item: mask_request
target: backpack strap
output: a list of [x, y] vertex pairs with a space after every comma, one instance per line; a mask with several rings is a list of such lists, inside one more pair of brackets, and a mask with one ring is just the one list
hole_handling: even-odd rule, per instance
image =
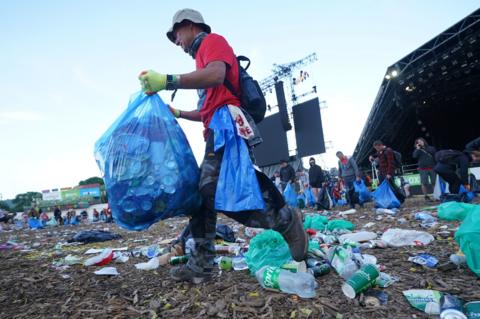
[[[247, 62], [247, 64], [245, 68], [244, 67], [245, 72], [249, 67], [251, 63], [250, 59], [245, 56], [241, 55], [236, 57], [238, 66], [239, 82], [239, 86], [240, 84], [240, 68], [242, 67], [240, 63], [241, 62]], [[226, 77], [226, 74], [223, 83], [232, 94], [238, 98], [241, 99], [240, 94], [238, 94], [232, 84]]]

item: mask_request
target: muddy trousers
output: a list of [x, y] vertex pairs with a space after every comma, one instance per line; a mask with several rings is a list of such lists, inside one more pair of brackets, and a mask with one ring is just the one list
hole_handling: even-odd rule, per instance
[[[190, 230], [195, 243], [195, 247], [191, 253], [187, 266], [194, 272], [207, 274], [212, 271], [215, 254], [215, 249], [214, 242], [216, 234], [216, 230], [217, 212], [214, 207], [216, 188], [222, 160], [223, 156], [223, 148], [213, 152], [213, 134], [209, 134], [207, 141], [205, 155], [201, 167], [201, 172], [199, 184], [199, 188], [203, 201], [202, 208], [191, 216], [189, 223]], [[290, 209], [282, 209], [285, 205], [284, 198], [269, 178], [261, 172], [255, 171], [266, 207], [265, 211], [220, 212], [225, 215], [246, 226], [273, 229], [280, 231], [287, 228], [292, 218]]]

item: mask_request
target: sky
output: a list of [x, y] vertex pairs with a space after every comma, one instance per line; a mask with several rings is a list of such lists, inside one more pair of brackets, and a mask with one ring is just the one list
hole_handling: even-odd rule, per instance
[[[272, 65], [295, 61], [315, 52], [319, 60], [304, 68], [311, 75], [302, 89], [316, 85], [319, 99], [328, 105], [321, 111], [325, 140], [330, 149], [316, 159], [326, 168], [336, 166], [335, 154], [337, 150], [352, 154], [387, 68], [479, 7], [478, 0], [413, 0], [289, 1], [244, 1], [231, 3], [215, 1], [91, 1], [41, 1], [0, 1], [0, 146], [0, 196], [4, 199], [14, 198], [19, 193], [77, 185], [80, 180], [101, 175], [93, 156], [94, 143], [126, 108], [130, 95], [140, 89], [137, 75], [141, 70], [152, 69], [160, 73], [177, 74], [192, 72], [195, 67], [194, 61], [165, 37], [173, 15], [179, 9], [187, 7], [199, 10], [214, 32], [223, 35], [238, 54], [247, 55], [253, 61], [249, 73], [259, 80], [271, 75]], [[202, 124], [180, 120], [198, 162], [203, 156]], [[196, 107], [196, 92], [192, 90], [178, 91], [174, 107], [190, 111]], [[167, 102], [171, 92], [162, 92], [160, 96]]]

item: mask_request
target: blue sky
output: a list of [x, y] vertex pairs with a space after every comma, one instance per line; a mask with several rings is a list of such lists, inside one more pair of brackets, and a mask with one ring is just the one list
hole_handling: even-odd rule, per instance
[[[327, 101], [328, 107], [322, 111], [325, 140], [332, 141], [333, 148], [319, 158], [327, 167], [336, 165], [334, 154], [337, 150], [352, 153], [387, 67], [395, 62], [478, 8], [479, 2], [471, 0], [417, 1], [298, 1], [294, 2], [262, 1], [223, 2], [205, 1], [180, 1], [176, 2], [154, 1], [24, 1], [1, 1], [0, 6], [0, 36], [2, 47], [0, 51], [0, 143], [2, 150], [0, 157], [0, 193], [5, 200], [23, 192], [77, 185], [80, 180], [100, 174], [93, 157], [93, 144], [124, 109], [130, 95], [140, 89], [136, 75], [143, 69], [152, 69], [164, 73], [184, 73], [194, 70], [194, 61], [166, 39], [165, 33], [177, 8], [191, 7], [200, 11], [214, 32], [224, 35], [237, 53], [249, 56], [253, 62], [250, 73], [259, 80], [269, 75], [273, 63], [288, 63], [316, 51], [319, 60], [305, 69], [312, 75], [307, 85], [317, 85], [319, 99]], [[197, 160], [201, 159], [204, 147], [200, 124], [181, 121]], [[177, 94], [174, 106], [187, 110], [195, 108], [197, 94], [193, 91], [182, 91]], [[161, 93], [165, 101], [170, 95]]]

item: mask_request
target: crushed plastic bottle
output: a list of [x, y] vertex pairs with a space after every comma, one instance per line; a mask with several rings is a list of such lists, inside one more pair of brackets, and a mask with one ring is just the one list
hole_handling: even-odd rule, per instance
[[314, 298], [316, 295], [315, 289], [317, 285], [314, 277], [309, 273], [293, 273], [278, 267], [264, 266], [256, 272], [256, 277], [262, 287], [267, 289], [271, 289], [291, 294], [295, 294], [302, 298]]
[[460, 267], [462, 266], [466, 266], [466, 256], [462, 253], [460, 252], [455, 253], [457, 254], [451, 254], [449, 258], [451, 262]]
[[355, 262], [353, 258], [353, 254], [351, 246], [346, 245], [342, 246], [333, 247], [328, 251], [329, 260], [331, 265], [341, 277], [347, 280], [358, 270], [358, 266]]
[[383, 214], [392, 215], [390, 216], [395, 216], [397, 214], [398, 210], [396, 209], [379, 208], [378, 208], [376, 210], [376, 214], [378, 215]]
[[437, 224], [437, 219], [428, 213], [426, 212], [418, 212], [416, 213], [415, 214], [415, 219], [421, 221], [421, 226], [425, 228], [430, 228]]

